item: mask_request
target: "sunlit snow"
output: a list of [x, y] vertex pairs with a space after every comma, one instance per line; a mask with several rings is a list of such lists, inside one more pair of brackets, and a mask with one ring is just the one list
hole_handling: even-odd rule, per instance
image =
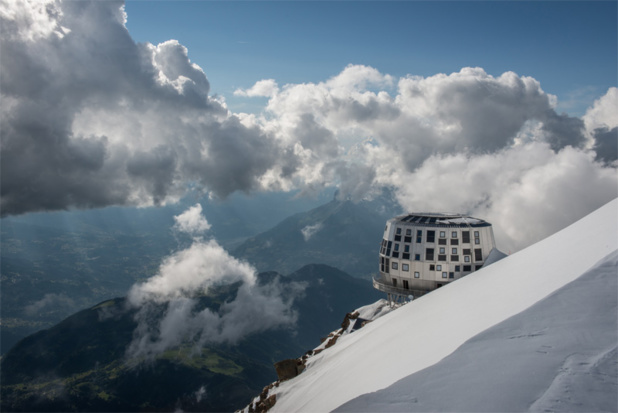
[[272, 412], [327, 412], [338, 408], [342, 411], [541, 411], [545, 410], [598, 411], [615, 409], [617, 395], [616, 331], [617, 319], [618, 199], [560, 232], [526, 249], [406, 305], [369, 324], [359, 331], [341, 337], [336, 345], [309, 359], [306, 371], [272, 390], [278, 397]]

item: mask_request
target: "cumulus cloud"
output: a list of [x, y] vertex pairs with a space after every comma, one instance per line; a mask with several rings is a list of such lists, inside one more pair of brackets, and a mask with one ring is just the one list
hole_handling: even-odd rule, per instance
[[154, 205], [177, 201], [186, 191], [189, 183], [196, 184], [222, 197], [238, 190], [249, 191], [259, 187], [259, 178], [289, 152], [281, 152], [278, 145], [258, 128], [247, 127], [218, 100], [209, 96], [210, 85], [203, 70], [189, 60], [187, 48], [172, 39], [158, 45], [134, 43], [126, 29], [123, 3], [119, 1], [41, 2], [3, 2], [0, 27], [2, 55], [0, 73], [2, 140], [1, 210], [3, 215], [42, 210], [97, 207], [109, 205]]
[[[360, 199], [382, 187], [394, 188], [405, 208], [485, 213], [484, 218], [501, 216], [508, 200], [526, 205], [531, 214], [544, 211], [545, 206], [564, 202], [561, 211], [551, 216], [540, 215], [535, 231], [504, 230], [506, 242], [517, 248], [599, 206], [616, 193], [617, 120], [617, 88], [610, 88], [581, 119], [556, 112], [557, 98], [543, 90], [537, 79], [508, 72], [495, 76], [478, 67], [466, 67], [454, 73], [422, 77], [411, 74], [398, 79], [366, 65], [350, 65], [324, 81], [279, 85], [275, 79], [258, 80], [251, 88], [236, 90], [235, 95], [269, 97], [262, 114], [232, 114], [221, 100], [209, 96], [210, 85], [203, 69], [191, 62], [188, 50], [174, 39], [157, 45], [134, 43], [125, 26], [126, 17], [121, 1], [46, 2], [10, 2], [1, 11], [0, 113], [2, 125], [1, 210], [4, 215], [31, 211], [112, 205], [153, 205], [176, 201], [192, 186], [223, 198], [235, 191], [285, 190], [297, 189], [309, 194], [330, 186], [338, 186], [340, 198]], [[565, 200], [561, 190], [575, 183], [585, 186], [570, 191], [584, 196]], [[575, 176], [575, 165], [589, 179], [584, 182]], [[547, 179], [529, 179], [542, 169]], [[461, 182], [466, 191], [449, 183]], [[452, 174], [454, 164], [461, 174]]]
[[274, 79], [265, 79], [257, 82], [250, 88], [245, 90], [240, 88], [234, 91], [234, 95], [238, 96], [255, 97], [270, 97], [276, 94], [279, 89], [277, 84]]
[[[255, 269], [247, 263], [233, 258], [214, 240], [205, 241], [197, 237], [190, 246], [171, 255], [163, 260], [157, 274], [144, 282], [136, 284], [130, 290], [127, 298], [130, 306], [138, 309], [135, 318], [138, 323], [133, 339], [127, 351], [127, 356], [132, 359], [152, 358], [170, 348], [188, 342], [198, 347], [208, 343], [235, 343], [251, 334], [278, 327], [294, 325], [297, 315], [291, 305], [304, 289], [300, 283], [289, 283], [284, 286], [276, 279], [266, 282], [259, 282]], [[236, 283], [237, 289], [235, 297], [223, 303], [219, 309], [205, 308], [200, 304], [200, 298], [208, 294], [211, 288], [231, 285]], [[195, 229], [208, 221], [199, 214], [197, 204], [178, 216], [181, 222], [191, 222], [188, 227]]]
[[174, 227], [177, 231], [186, 233], [190, 235], [197, 235], [209, 230], [211, 226], [202, 214], [202, 207], [199, 203], [173, 218], [175, 222]]

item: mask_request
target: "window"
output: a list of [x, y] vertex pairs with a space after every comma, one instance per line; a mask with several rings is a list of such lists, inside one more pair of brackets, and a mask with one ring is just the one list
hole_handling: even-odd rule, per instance
[[405, 289], [409, 289], [409, 284], [408, 280], [403, 280], [403, 288]]
[[439, 249], [439, 253], [441, 254], [445, 254], [445, 249], [446, 248], [442, 247], [440, 248]]
[[454, 277], [454, 272], [449, 272], [449, 278], [453, 279]]
[[380, 260], [380, 271], [382, 272], [386, 271], [384, 269], [384, 259], [385, 261], [384, 257], [381, 257]]
[[482, 250], [480, 249], [476, 249], [474, 250], [475, 254], [475, 261], [481, 261], [483, 260], [482, 255]]
[[463, 249], [463, 254], [466, 255], [471, 255], [471, 249]]
[[389, 273], [390, 269], [390, 265], [388, 257], [385, 261], [385, 272], [388, 273]]
[[408, 253], [403, 253], [402, 256], [403, 259], [405, 259], [409, 260], [410, 258], [410, 254]]
[[394, 251], [392, 254], [392, 257], [395, 258], [399, 258], [399, 252]]
[[431, 271], [435, 271], [435, 265], [431, 264], [429, 267], [430, 272]]
[[404, 242], [409, 243], [413, 242], [412, 241], [412, 237], [410, 236], [405, 236], [404, 238]]
[[436, 265], [436, 269], [437, 271], [441, 271], [442, 270], [442, 266], [440, 265]]
[[470, 243], [470, 232], [468, 231], [462, 231], [462, 242], [465, 243]]
[[466, 262], [470, 262], [470, 256], [464, 256], [464, 261]]
[[451, 261], [454, 262], [458, 262], [459, 260], [459, 255], [451, 255]]
[[393, 278], [392, 281], [394, 287], [397, 287], [397, 279], [395, 278]]
[[404, 252], [408, 253], [410, 248], [410, 247], [409, 245], [405, 245], [404, 248]]
[[388, 241], [387, 246], [386, 254], [384, 255], [389, 256], [390, 256], [391, 251], [392, 241]]
[[475, 270], [478, 270], [482, 268], [482, 265], [476, 265], [475, 268]]
[[447, 259], [447, 258], [446, 254], [439, 254], [438, 257], [438, 261], [446, 261]]
[[438, 240], [438, 244], [441, 245], [447, 245], [447, 239], [445, 238], [441, 238]]
[[422, 241], [422, 230], [417, 230], [416, 242], [419, 243], [423, 242]]
[[427, 248], [426, 251], [426, 261], [433, 261], [434, 259], [434, 249], [432, 248]]
[[420, 273], [418, 272], [414, 272], [414, 278], [420, 278]]
[[442, 278], [447, 278], [447, 272], [442, 272]]
[[445, 238], [446, 236], [446, 232], [444, 231], [440, 231], [439, 235], [441, 239], [442, 238]]
[[459, 243], [458, 241], [460, 240], [456, 239], [451, 239], [450, 242], [451, 245], [458, 245]]
[[479, 238], [480, 234], [479, 236], [479, 231], [474, 231], [474, 236], [475, 238]]
[[471, 270], [471, 266], [469, 265], [464, 265], [463, 267], [463, 271], [466, 272], [470, 272]]
[[479, 231], [474, 231], [475, 244], [480, 244], [480, 236]]
[[[420, 261], [421, 257], [420, 254], [415, 254], [415, 261]], [[432, 253], [432, 258], [433, 256], [433, 251]]]
[[460, 266], [458, 265], [456, 266], [455, 267], [455, 272], [460, 272]]
[[409, 264], [402, 264], [402, 271], [407, 271], [405, 272], [409, 271]]
[[411, 229], [406, 229], [406, 231], [405, 235], [407, 236], [411, 236]]
[[452, 231], [451, 237], [453, 238], [457, 238], [457, 231]]
[[458, 252], [457, 253], [457, 248], [452, 248], [452, 254], [457, 254]]
[[395, 244], [394, 247], [394, 251], [399, 251], [399, 244]]
[[431, 230], [428, 230], [426, 234], [427, 240], [427, 242], [431, 242], [431, 243], [435, 242], [435, 231]]
[[478, 245], [480, 244], [480, 239], [479, 238], [475, 238], [475, 244]]
[[401, 230], [402, 232], [401, 228], [396, 228], [396, 233], [397, 235], [401, 235]]
[[401, 235], [395, 235], [394, 239], [396, 242], [400, 242], [401, 240]]

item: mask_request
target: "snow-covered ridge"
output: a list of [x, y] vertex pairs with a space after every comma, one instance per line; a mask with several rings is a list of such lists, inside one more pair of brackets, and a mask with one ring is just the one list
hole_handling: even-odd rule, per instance
[[580, 276], [618, 248], [618, 200], [615, 200], [556, 234], [530, 247], [406, 305], [370, 324], [353, 334], [342, 336], [334, 346], [309, 359], [306, 370], [299, 376], [272, 389], [277, 398], [271, 412], [328, 412], [361, 395], [385, 388], [405, 377], [435, 364], [453, 352], [467, 340], [514, 315], [520, 313]]

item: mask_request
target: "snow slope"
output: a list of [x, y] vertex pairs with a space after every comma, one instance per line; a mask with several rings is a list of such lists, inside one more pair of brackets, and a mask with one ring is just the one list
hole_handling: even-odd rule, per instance
[[[311, 358], [302, 374], [274, 389], [278, 399], [271, 412], [326, 412], [367, 393], [386, 390], [351, 402], [341, 410], [354, 411], [364, 405], [367, 411], [389, 410], [394, 411], [425, 410], [541, 410], [548, 406], [560, 406], [564, 389], [579, 383], [583, 375], [569, 375], [570, 371], [584, 371], [588, 368], [609, 372], [609, 378], [599, 387], [608, 386], [615, 391], [615, 361], [616, 304], [605, 296], [602, 302], [595, 294], [602, 292], [604, 283], [608, 283], [606, 291], [616, 294], [616, 251], [618, 247], [618, 200], [615, 200], [556, 234], [530, 247], [406, 305], [352, 334], [342, 337], [336, 345]], [[474, 406], [433, 404], [430, 400], [417, 407], [418, 395], [405, 399], [412, 385], [428, 381], [441, 390], [434, 394], [436, 400], [449, 394], [448, 383], [438, 381], [465, 364], [459, 380], [471, 383], [469, 388], [464, 386], [450, 399], [454, 404], [461, 398], [478, 401]], [[517, 387], [508, 402], [499, 400], [483, 409], [483, 387], [508, 374], [514, 375], [508, 385]], [[579, 287], [582, 295], [590, 294], [590, 299], [576, 301], [581, 314], [607, 313], [586, 323], [586, 318], [569, 328], [568, 322], [578, 319], [576, 310], [563, 317], [564, 328], [551, 329], [557, 319], [570, 306], [553, 303], [577, 296]], [[480, 368], [466, 352], [492, 352], [494, 346], [505, 348], [489, 358], [492, 362]], [[537, 351], [553, 354], [542, 360], [553, 360], [545, 364], [538, 360]], [[402, 405], [388, 403], [398, 394], [402, 396]], [[565, 340], [571, 333], [589, 340]], [[556, 291], [580, 277], [580, 281], [561, 291]], [[580, 287], [600, 283], [601, 287], [587, 289]], [[601, 348], [585, 347], [597, 340]], [[523, 368], [542, 364], [536, 371]], [[432, 376], [428, 367], [434, 366], [437, 376]], [[586, 283], [589, 277], [601, 281]], [[517, 360], [530, 357], [523, 365]], [[608, 334], [601, 340], [601, 329]], [[599, 306], [594, 310], [586, 304]], [[499, 324], [512, 317], [507, 323]]]

